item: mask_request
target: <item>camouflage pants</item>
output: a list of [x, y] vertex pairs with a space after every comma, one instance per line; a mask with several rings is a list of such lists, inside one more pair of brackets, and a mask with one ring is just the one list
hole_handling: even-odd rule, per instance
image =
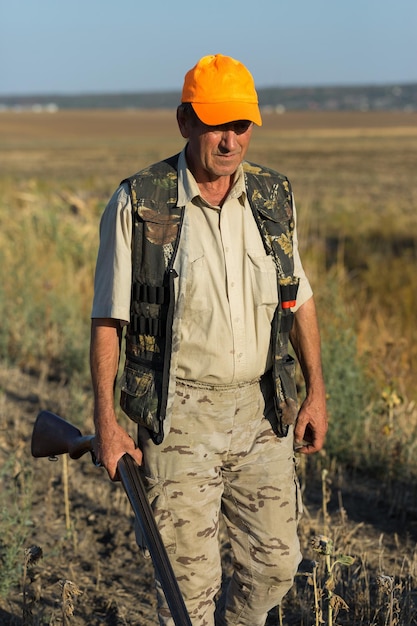
[[[279, 604], [291, 585], [301, 557], [297, 529], [301, 505], [294, 464], [292, 429], [287, 438], [277, 439], [265, 417], [273, 410], [272, 379], [237, 387], [212, 388], [178, 382], [171, 431], [162, 444], [156, 447], [142, 428], [138, 436], [143, 450], [149, 498], [188, 610], [193, 626], [264, 626], [268, 610]], [[234, 560], [234, 573], [229, 581], [224, 608], [214, 616], [216, 597], [223, 581], [219, 544], [219, 527], [220, 511], [224, 516]], [[161, 626], [170, 626], [174, 624], [160, 588], [158, 594], [159, 618]]]

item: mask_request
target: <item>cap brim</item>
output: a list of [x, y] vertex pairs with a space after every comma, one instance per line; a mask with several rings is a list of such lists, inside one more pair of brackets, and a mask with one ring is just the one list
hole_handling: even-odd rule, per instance
[[210, 125], [219, 125], [240, 120], [248, 120], [262, 127], [262, 120], [258, 104], [256, 103], [234, 102], [204, 103], [199, 103], [191, 102], [192, 106], [199, 119], [205, 124]]

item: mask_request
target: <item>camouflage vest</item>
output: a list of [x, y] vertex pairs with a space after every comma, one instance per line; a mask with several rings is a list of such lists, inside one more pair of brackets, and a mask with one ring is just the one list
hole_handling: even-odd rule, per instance
[[[140, 171], [125, 181], [129, 184], [133, 213], [131, 314], [126, 336], [126, 364], [122, 382], [121, 407], [132, 420], [148, 428], [155, 443], [161, 443], [164, 436], [164, 420], [167, 414], [168, 388], [171, 372], [173, 337], [172, 329], [175, 312], [174, 281], [177, 276], [173, 265], [179, 241], [185, 207], [177, 207], [177, 171], [178, 155]], [[288, 338], [293, 316], [290, 308], [295, 304], [298, 281], [293, 274], [293, 232], [294, 228], [291, 187], [287, 178], [269, 169], [244, 161], [243, 166], [248, 198], [267, 253], [272, 255], [276, 266], [280, 301], [272, 323], [272, 333], [274, 354], [273, 375], [275, 383], [277, 423], [273, 426], [278, 436], [286, 436], [288, 425], [294, 423], [297, 413], [297, 394], [294, 380], [295, 362], [288, 354]]]

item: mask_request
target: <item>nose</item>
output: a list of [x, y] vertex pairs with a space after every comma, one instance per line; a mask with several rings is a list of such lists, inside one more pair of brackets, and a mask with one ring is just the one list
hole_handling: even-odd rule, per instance
[[221, 149], [228, 152], [232, 151], [236, 148], [237, 144], [237, 137], [235, 131], [231, 129], [224, 129], [222, 133], [220, 144]]

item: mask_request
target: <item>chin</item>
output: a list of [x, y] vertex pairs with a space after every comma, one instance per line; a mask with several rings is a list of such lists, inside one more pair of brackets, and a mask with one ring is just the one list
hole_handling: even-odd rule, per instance
[[218, 165], [218, 166], [213, 168], [212, 171], [215, 174], [219, 176], [229, 176], [235, 173], [236, 170], [240, 164], [241, 161], [239, 159], [235, 159], [235, 160], [222, 164]]

